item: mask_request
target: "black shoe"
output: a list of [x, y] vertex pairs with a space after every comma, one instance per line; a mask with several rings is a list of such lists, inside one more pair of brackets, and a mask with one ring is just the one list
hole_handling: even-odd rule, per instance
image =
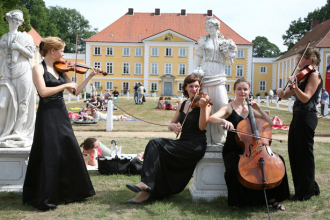
[[151, 195], [149, 192], [147, 199], [146, 200], [141, 202], [137, 202], [132, 199], [125, 201], [126, 204], [141, 204], [151, 200]]
[[135, 185], [127, 184], [126, 183], [126, 187], [132, 191], [132, 192], [136, 192], [137, 193], [142, 191], [147, 192], [151, 192], [151, 188], [149, 187], [145, 188], [147, 189], [142, 189]]

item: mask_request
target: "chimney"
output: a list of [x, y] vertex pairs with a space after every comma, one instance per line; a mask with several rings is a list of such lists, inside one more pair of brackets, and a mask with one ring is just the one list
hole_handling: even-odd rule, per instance
[[186, 16], [186, 10], [185, 9], [181, 9], [181, 13], [180, 16]]
[[321, 21], [316, 20], [312, 20], [311, 23], [310, 30], [311, 30], [317, 26], [320, 22]]
[[130, 15], [134, 15], [134, 9], [133, 8], [129, 8], [128, 11], [128, 13], [126, 14]]
[[213, 16], [212, 11], [213, 10], [207, 10], [207, 15], [208, 17], [212, 17]]
[[160, 9], [158, 8], [155, 9], [155, 14], [153, 15], [157, 16], [160, 16]]

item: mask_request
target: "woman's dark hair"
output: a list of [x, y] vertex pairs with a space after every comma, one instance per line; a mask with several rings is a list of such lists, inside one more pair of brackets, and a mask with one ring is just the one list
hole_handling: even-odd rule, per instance
[[[319, 66], [319, 65], [321, 61], [320, 56], [320, 52], [317, 50], [313, 48], [308, 48], [305, 53], [304, 58], [308, 59], [311, 58], [312, 58], [312, 63], [310, 63], [314, 66]], [[301, 55], [301, 57], [304, 53], [304, 50], [302, 50], [297, 53]]]
[[240, 78], [237, 80], [236, 81], [234, 84], [234, 91], [236, 89], [236, 85], [242, 82], [247, 83], [250, 89], [251, 86], [249, 81], [242, 77], [243, 78]]
[[94, 138], [88, 138], [84, 140], [84, 142], [80, 145], [81, 149], [83, 146], [83, 149], [88, 150], [93, 149], [94, 147], [94, 143], [98, 140]]
[[186, 89], [187, 85], [192, 83], [198, 81], [198, 82], [200, 86], [199, 91], [203, 90], [202, 89], [200, 76], [197, 74], [193, 73], [189, 75], [185, 78], [183, 86], [182, 85], [183, 95], [188, 98], [189, 98], [189, 94], [188, 93], [185, 89]]

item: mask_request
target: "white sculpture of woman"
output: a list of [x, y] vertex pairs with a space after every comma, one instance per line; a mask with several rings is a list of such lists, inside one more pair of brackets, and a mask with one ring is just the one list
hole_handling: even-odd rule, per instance
[[[225, 69], [226, 59], [228, 64], [232, 64], [235, 57], [235, 53], [237, 50], [235, 43], [231, 40], [225, 40], [223, 35], [220, 34], [220, 22], [214, 18], [207, 18], [205, 25], [205, 30], [209, 33], [201, 39], [195, 52], [195, 57], [193, 63], [193, 69], [196, 69], [200, 64], [203, 58], [202, 68], [204, 75], [203, 83], [202, 85], [204, 93], [208, 94], [213, 101], [214, 104], [211, 111], [211, 115], [219, 110], [223, 105], [228, 103], [227, 91], [225, 87], [226, 81]], [[220, 125], [215, 125], [208, 123], [206, 131], [208, 145], [218, 145], [224, 142], [227, 135]]]
[[32, 37], [25, 32], [18, 32], [17, 29], [24, 22], [22, 10], [14, 10], [6, 13], [6, 19], [9, 24], [9, 32], [1, 37], [0, 44], [0, 65], [2, 77], [0, 81], [0, 147], [27, 147], [31, 145], [34, 131], [35, 121], [36, 97], [35, 88], [32, 81], [32, 66], [29, 59], [33, 58], [35, 48]]

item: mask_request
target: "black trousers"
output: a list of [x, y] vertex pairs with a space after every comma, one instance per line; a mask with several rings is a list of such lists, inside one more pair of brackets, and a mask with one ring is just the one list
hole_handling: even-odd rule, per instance
[[316, 113], [304, 113], [300, 114], [294, 113], [293, 118], [290, 125], [288, 141], [288, 151], [290, 162], [295, 192], [295, 196], [300, 200], [308, 200], [311, 196], [320, 194], [320, 190], [318, 185], [315, 180], [315, 166], [313, 150], [314, 141], [314, 137], [315, 131], [318, 121]]

